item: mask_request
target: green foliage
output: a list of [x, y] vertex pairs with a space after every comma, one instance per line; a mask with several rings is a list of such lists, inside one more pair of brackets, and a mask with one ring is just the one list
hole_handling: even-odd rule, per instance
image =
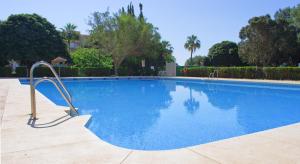
[[208, 77], [210, 72], [213, 72], [214, 68], [213, 70], [213, 67], [188, 67], [188, 68], [185, 73], [183, 70], [179, 72], [182, 72], [182, 75], [186, 76], [197, 77]]
[[139, 3], [140, 13], [138, 18], [140, 19], [138, 20], [144, 20], [143, 10], [143, 6], [142, 3]]
[[169, 41], [163, 41], [160, 43], [160, 47], [159, 51], [163, 57], [164, 61], [163, 59], [163, 62], [169, 62], [167, 63], [173, 62], [177, 61], [176, 60], [174, 56], [172, 55], [173, 51], [174, 48], [172, 46]]
[[276, 12], [274, 16], [276, 21], [280, 21], [284, 20], [286, 21], [290, 24], [294, 24], [294, 20], [292, 15], [292, 11], [293, 9], [289, 7], [286, 7], [288, 8], [280, 9]]
[[263, 79], [284, 80], [300, 80], [300, 68], [298, 67], [260, 67], [248, 66], [246, 67], [189, 67], [186, 72], [183, 71], [185, 67], [178, 67], [177, 70], [177, 75], [180, 76], [204, 77], [208, 77], [210, 73], [211, 73], [215, 70], [218, 70], [218, 74], [220, 78], [236, 78], [257, 79]]
[[111, 57], [108, 56], [99, 50], [92, 48], [80, 48], [78, 49], [72, 53], [71, 57], [75, 66], [83, 68], [84, 67], [92, 67], [107, 68], [105, 67], [111, 68], [112, 66], [112, 64]]
[[184, 44], [184, 48], [188, 50], [188, 52], [189, 50], [191, 54], [190, 61], [191, 59], [191, 63], [193, 63], [192, 58], [193, 53], [198, 49], [202, 46], [201, 45], [200, 40], [198, 40], [197, 36], [193, 35], [189, 36], [188, 35], [186, 43]]
[[93, 77], [106, 76], [111, 76], [112, 74], [112, 69], [107, 67], [105, 68], [100, 68], [88, 67], [86, 68], [81, 68], [80, 71], [80, 75], [83, 76]]
[[238, 51], [238, 47], [236, 43], [228, 41], [223, 41], [223, 42], [213, 45], [209, 50], [208, 56], [210, 64], [210, 65], [215, 66], [238, 66], [242, 65], [242, 63], [239, 57]]
[[27, 74], [29, 70], [25, 67], [17, 67], [16, 70], [16, 74], [12, 74], [12, 69], [9, 67], [0, 67], [0, 77], [27, 77]]
[[278, 11], [276, 13], [274, 17], [275, 17], [275, 20], [279, 22], [286, 21], [289, 25], [294, 27], [297, 28], [298, 37], [298, 41], [300, 44], [300, 4], [299, 4], [296, 6], [291, 8], [289, 7], [282, 9], [281, 9]]
[[[10, 67], [0, 67], [0, 77], [28, 77], [29, 69], [26, 67], [17, 67], [16, 70], [16, 74], [12, 74], [12, 71]], [[78, 76], [79, 69], [78, 68], [70, 67], [65, 67], [57, 68], [59, 67], [54, 67], [54, 68], [59, 75], [59, 76], [64, 77], [74, 77]], [[34, 72], [34, 76], [39, 77], [46, 77], [44, 76], [52, 77], [53, 75], [53, 73], [46, 67], [37, 67]]]
[[58, 72], [61, 77], [75, 77], [79, 76], [79, 68], [73, 67], [58, 67], [60, 68], [55, 68], [57, 72]]
[[162, 67], [165, 61], [171, 61], [175, 59], [172, 55], [172, 49], [170, 45], [162, 41], [160, 36], [155, 27], [150, 23], [148, 23], [142, 14], [142, 4], [140, 7], [141, 12], [139, 17], [135, 17], [134, 8], [132, 4], [130, 4], [127, 9], [127, 13], [123, 7], [118, 13], [111, 14], [108, 11], [104, 13], [96, 12], [92, 14], [89, 21], [89, 25], [92, 27], [90, 41], [91, 45], [102, 50], [106, 53], [112, 56], [114, 66], [115, 74], [118, 75], [118, 70], [121, 65], [126, 58], [134, 57], [140, 60], [133, 64], [139, 65], [142, 59], [146, 60], [146, 65], [151, 66]]
[[127, 11], [128, 15], [133, 16], [131, 17], [135, 17], [134, 5], [133, 7], [132, 3], [131, 1], [127, 8]]
[[198, 55], [200, 56], [194, 56], [192, 59], [192, 62], [191, 59], [191, 58], [187, 59], [185, 63], [185, 66], [204, 66], [204, 63], [206, 59], [204, 58], [208, 58], [206, 56], [202, 56]]
[[241, 29], [240, 34], [241, 41], [239, 44], [239, 54], [243, 61], [249, 64], [253, 64], [259, 66], [277, 66], [286, 63], [290, 65], [295, 65], [298, 61], [297, 51], [298, 47], [297, 40], [297, 33], [295, 28], [291, 26], [285, 21], [278, 21], [272, 20], [270, 16], [266, 14], [266, 16], [255, 17], [249, 20], [249, 24]]
[[[79, 69], [75, 67], [54, 67], [55, 71], [57, 72], [60, 77], [77, 77], [79, 74]], [[37, 67], [34, 72], [34, 76], [37, 77], [52, 77], [54, 76], [50, 69], [47, 67]]]
[[73, 52], [71, 56], [72, 60], [75, 65], [75, 66], [83, 68], [86, 67], [96, 67], [100, 69], [111, 69], [112, 67], [112, 57], [105, 54], [101, 51], [97, 49], [93, 48], [79, 48]]
[[77, 27], [76, 25], [69, 23], [63, 28], [61, 28], [62, 33], [61, 31], [62, 36], [65, 40], [66, 41], [67, 41], [69, 49], [69, 54], [71, 51], [71, 41], [77, 40], [79, 39], [80, 33], [76, 31], [75, 31]]
[[300, 78], [300, 68], [298, 67], [266, 67], [262, 69], [265, 75], [266, 80], [267, 79], [272, 79], [281, 80], [285, 79], [294, 80], [299, 80]]
[[44, 18], [36, 14], [19, 14], [9, 16], [7, 20], [2, 22], [0, 25], [0, 44], [1, 60], [5, 61], [10, 59], [19, 60], [24, 64], [29, 65], [37, 61], [44, 60], [48, 62], [58, 56], [68, 58], [68, 55], [65, 44], [62, 38], [57, 30], [56, 30], [54, 25], [53, 25]]

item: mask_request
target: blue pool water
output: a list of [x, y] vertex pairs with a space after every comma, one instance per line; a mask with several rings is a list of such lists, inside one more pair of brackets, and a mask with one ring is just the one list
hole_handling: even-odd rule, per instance
[[[80, 115], [89, 114], [93, 116], [86, 126], [100, 138], [105, 141], [114, 145], [132, 149], [149, 150], [162, 150], [179, 148], [201, 144], [260, 131], [290, 124], [300, 122], [300, 86], [292, 85], [219, 81], [187, 80], [181, 80], [167, 79], [163, 80], [147, 79], [116, 80], [112, 79], [100, 80], [92, 79], [94, 80], [65, 80], [64, 83], [70, 91], [73, 96], [73, 100], [75, 107], [79, 108]], [[61, 97], [55, 89], [50, 83], [41, 83], [37, 89], [58, 105], [66, 105]], [[26, 85], [27, 81], [20, 81]]]

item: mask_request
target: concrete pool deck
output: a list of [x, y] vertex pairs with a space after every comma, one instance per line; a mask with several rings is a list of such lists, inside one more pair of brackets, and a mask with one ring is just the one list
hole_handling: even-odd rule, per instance
[[[90, 116], [83, 116], [71, 117], [65, 112], [68, 108], [55, 105], [43, 95], [37, 92], [37, 115], [38, 119], [34, 121], [30, 119], [30, 107], [29, 86], [21, 85], [17, 79], [0, 79], [0, 105], [1, 127], [1, 163], [88, 163], [147, 163], [151, 164], [156, 163], [176, 163], [180, 164], [185, 163], [276, 163], [300, 163], [300, 123], [233, 138], [218, 141], [206, 144], [174, 150], [160, 151], [143, 151], [131, 150], [114, 146], [101, 140], [90, 131], [84, 127]], [[284, 83], [296, 84], [300, 84], [300, 82], [290, 81], [284, 81]]]

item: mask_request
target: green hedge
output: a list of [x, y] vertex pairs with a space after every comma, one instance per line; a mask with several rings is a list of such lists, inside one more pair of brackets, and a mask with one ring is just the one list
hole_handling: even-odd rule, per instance
[[[184, 74], [184, 67], [177, 67], [177, 76], [205, 77], [208, 77], [210, 73], [217, 69], [219, 72], [219, 78], [234, 78], [257, 79], [264, 79], [287, 80], [300, 80], [300, 67], [254, 67], [250, 66], [248, 67], [189, 67]], [[113, 70], [109, 69], [97, 68], [88, 68], [66, 67], [60, 67], [62, 68], [55, 67], [55, 69], [60, 76], [65, 77], [91, 76], [110, 76], [114, 75]], [[25, 67], [18, 67], [16, 70], [16, 74], [11, 74], [11, 67], [0, 67], [0, 77], [28, 77], [29, 70]], [[43, 67], [37, 67], [34, 73], [35, 77], [53, 76], [49, 68]], [[126, 76], [131, 75], [156, 75], [158, 72], [146, 70], [142, 72], [131, 73], [120, 69], [120, 75]]]
[[95, 76], [93, 77], [102, 76], [108, 76], [112, 75], [112, 71], [111, 69], [95, 68], [81, 68], [80, 71], [80, 76]]
[[263, 68], [263, 70], [265, 74], [265, 78], [268, 79], [285, 79], [296, 80], [300, 80], [300, 68], [298, 67], [265, 67], [267, 68]]
[[75, 67], [61, 67], [59, 68], [55, 68], [61, 77], [75, 77], [79, 76], [79, 68]]
[[300, 80], [300, 67], [257, 67], [250, 66], [246, 67], [190, 67], [185, 70], [187, 71], [184, 71], [184, 67], [178, 67], [177, 70], [177, 76], [181, 76], [202, 77], [208, 77], [210, 73], [211, 73], [215, 70], [218, 70], [220, 79], [221, 78], [236, 78], [257, 79], [265, 79], [286, 80]]
[[[73, 67], [56, 67], [54, 68], [56, 72], [57, 72], [59, 76], [64, 77], [77, 77], [79, 74], [79, 68]], [[34, 76], [37, 77], [52, 77], [54, 76], [50, 69], [46, 67], [38, 67], [36, 68], [35, 68], [34, 72]]]
[[27, 75], [28, 71], [26, 67], [17, 67], [16, 70], [16, 74], [12, 74], [12, 69], [9, 67], [0, 67], [0, 77], [27, 77]]
[[[92, 68], [94, 67], [88, 68], [68, 67], [54, 67], [59, 76], [64, 77], [79, 77], [92, 76], [96, 77], [103, 76], [112, 76], [114, 73], [112, 69], [106, 68]], [[11, 68], [9, 67], [0, 67], [0, 77], [28, 77], [29, 75], [29, 69], [28, 71], [26, 67], [18, 67], [16, 71], [16, 75], [11, 73]], [[52, 77], [54, 76], [51, 71], [48, 67], [36, 67], [34, 71], [34, 76], [37, 77]], [[129, 72], [120, 70], [119, 72], [121, 76], [123, 76], [142, 75], [143, 72], [134, 74], [128, 71]], [[149, 75], [153, 75], [156, 73], [152, 72], [147, 72], [145, 74]]]
[[[10, 67], [0, 67], [0, 77], [29, 77], [29, 69], [26, 68], [28, 67], [17, 67], [16, 72], [16, 74], [12, 74], [12, 71]], [[75, 77], [79, 76], [79, 68], [71, 67], [60, 67], [62, 68], [55, 67], [56, 72], [62, 77]], [[53, 75], [49, 68], [45, 67], [37, 67], [34, 72], [34, 76], [37, 77], [43, 77], [47, 76], [48, 77], [52, 77]]]

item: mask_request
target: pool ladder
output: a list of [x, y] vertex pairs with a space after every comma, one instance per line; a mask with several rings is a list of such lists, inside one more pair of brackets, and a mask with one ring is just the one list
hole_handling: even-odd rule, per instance
[[219, 76], [219, 71], [218, 70], [214, 70], [213, 72], [209, 74], [208, 78], [210, 79], [211, 78], [216, 78], [214, 77], [218, 78]]
[[[73, 106], [72, 102], [72, 98], [69, 92], [66, 88], [64, 84], [62, 82], [60, 78], [53, 67], [48, 63], [44, 61], [39, 61], [32, 65], [32, 66], [30, 70], [30, 88], [31, 106], [31, 110], [32, 118], [35, 119], [36, 119], [36, 104], [35, 89], [39, 83], [40, 84], [42, 82], [47, 81], [52, 83], [56, 88], [67, 103], [70, 108], [70, 115], [71, 115], [73, 110], [77, 115], [78, 113], [77, 109]], [[49, 68], [57, 81], [54, 80], [50, 78], [46, 77], [40, 78], [42, 79], [37, 79], [37, 81], [34, 81], [33, 74], [35, 68], [39, 67], [40, 66], [45, 66]]]

